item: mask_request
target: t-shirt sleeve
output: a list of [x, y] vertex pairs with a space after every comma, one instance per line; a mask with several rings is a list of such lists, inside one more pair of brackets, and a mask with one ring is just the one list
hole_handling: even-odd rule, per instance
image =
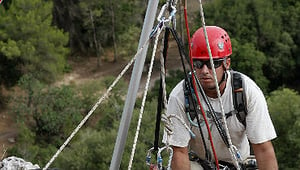
[[184, 96], [182, 88], [182, 83], [179, 83], [173, 90], [170, 95], [167, 108], [167, 112], [166, 115], [169, 116], [169, 120], [172, 122], [169, 124], [172, 131], [173, 133], [168, 135], [166, 131], [164, 129], [163, 142], [163, 143], [167, 143], [170, 145], [180, 147], [187, 147], [190, 139], [190, 135], [188, 129], [183, 125], [182, 121], [186, 123], [187, 123], [187, 119], [185, 115], [185, 107], [183, 102]]
[[245, 82], [245, 86], [247, 101], [247, 111], [248, 109], [246, 120], [246, 131], [248, 138], [251, 143], [257, 144], [265, 142], [273, 139], [277, 137], [268, 109], [266, 101], [264, 96], [262, 92], [258, 86], [251, 80], [248, 78], [244, 78]]

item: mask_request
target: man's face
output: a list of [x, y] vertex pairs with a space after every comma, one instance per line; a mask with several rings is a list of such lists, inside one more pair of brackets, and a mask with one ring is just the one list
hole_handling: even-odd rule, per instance
[[[193, 60], [194, 68], [196, 68], [196, 73], [201, 85], [205, 91], [208, 91], [215, 90], [216, 87], [214, 79], [213, 72], [211, 68], [210, 61], [208, 60]], [[230, 58], [224, 58], [220, 59], [214, 59], [214, 65], [217, 77], [218, 83], [220, 83], [223, 77], [224, 71], [227, 69], [229, 69], [230, 63]]]

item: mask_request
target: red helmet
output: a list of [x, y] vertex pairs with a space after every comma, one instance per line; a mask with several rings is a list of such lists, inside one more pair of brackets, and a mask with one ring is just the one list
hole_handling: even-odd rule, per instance
[[[223, 58], [231, 55], [232, 54], [232, 50], [230, 38], [229, 36], [225, 30], [219, 27], [215, 26], [206, 26], [206, 30], [212, 55], [213, 58], [216, 59]], [[194, 34], [192, 38], [192, 42], [191, 46], [192, 50], [191, 53], [193, 59], [209, 59], [209, 56], [205, 39], [203, 29], [201, 26]]]

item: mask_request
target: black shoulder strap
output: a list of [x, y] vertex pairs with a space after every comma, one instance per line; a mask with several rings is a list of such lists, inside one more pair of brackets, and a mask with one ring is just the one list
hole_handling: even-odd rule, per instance
[[185, 110], [187, 114], [190, 118], [190, 120], [194, 120], [197, 114], [196, 115], [196, 110], [192, 102], [194, 101], [192, 100], [195, 100], [194, 96], [193, 92], [194, 94], [194, 89], [191, 87], [190, 87], [189, 83], [191, 83], [191, 76], [192, 75], [188, 74], [186, 79], [184, 81], [183, 86], [185, 101]]
[[231, 70], [230, 73], [231, 73], [232, 87], [233, 101], [234, 107], [237, 112], [236, 117], [237, 115], [238, 120], [246, 127], [246, 119], [247, 111], [245, 95], [243, 87], [243, 79], [241, 75], [241, 73], [234, 71]]

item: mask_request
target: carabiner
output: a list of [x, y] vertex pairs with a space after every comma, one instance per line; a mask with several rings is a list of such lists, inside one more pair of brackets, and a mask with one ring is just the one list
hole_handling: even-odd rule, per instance
[[147, 153], [146, 159], [146, 163], [149, 167], [151, 164], [151, 156], [152, 152], [154, 149], [154, 147], [153, 147], [149, 149]]
[[157, 163], [159, 170], [163, 170], [163, 166], [162, 163], [163, 165], [163, 160], [161, 154], [162, 151], [166, 149], [167, 149], [167, 150], [170, 154], [169, 153], [169, 158], [167, 168], [167, 170], [171, 170], [171, 164], [173, 156], [173, 150], [172, 148], [168, 146], [163, 146], [165, 147], [159, 148], [157, 155]]

